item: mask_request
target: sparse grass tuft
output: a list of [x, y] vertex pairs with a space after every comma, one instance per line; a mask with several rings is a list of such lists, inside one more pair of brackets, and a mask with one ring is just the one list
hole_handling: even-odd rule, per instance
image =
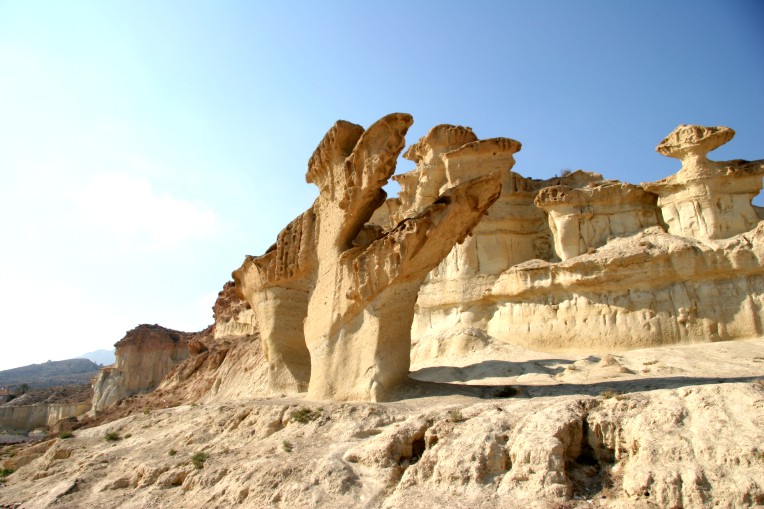
[[16, 470], [8, 468], [3, 468], [1, 469], [0, 470], [0, 478], [2, 478], [6, 477], [10, 475]]
[[285, 439], [282, 443], [282, 447], [284, 451], [288, 453], [292, 452], [293, 448], [293, 444], [290, 442], [286, 440]]
[[209, 457], [208, 453], [201, 452], [197, 452], [191, 457], [191, 461], [195, 468], [199, 469], [203, 469], [204, 464]]
[[122, 439], [117, 432], [106, 432], [104, 435], [104, 439], [108, 442], [114, 442], [118, 441]]
[[169, 449], [168, 454], [170, 456], [174, 456], [178, 453], [177, 452], [174, 448], [170, 448], [172, 449]]
[[298, 410], [294, 411], [291, 415], [291, 420], [302, 424], [306, 424], [315, 420], [321, 415], [320, 412], [314, 411], [308, 408], [304, 407]]
[[447, 417], [448, 421], [454, 423], [463, 422], [465, 419], [463, 415], [460, 410], [456, 409], [458, 410], [449, 410], [447, 414]]
[[70, 431], [65, 431], [59, 434], [59, 438], [64, 439], [68, 439], [74, 437], [74, 434]]
[[598, 395], [604, 399], [609, 399], [613, 398], [620, 399], [619, 395], [621, 395], [618, 391], [610, 390], [612, 389], [608, 389], [603, 391]]

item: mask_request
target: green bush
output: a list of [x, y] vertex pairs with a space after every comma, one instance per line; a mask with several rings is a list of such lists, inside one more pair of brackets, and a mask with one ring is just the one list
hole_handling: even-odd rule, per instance
[[1, 469], [0, 470], [0, 477], [6, 477], [13, 473], [16, 470], [7, 468], [3, 468]]
[[451, 423], [463, 422], [465, 419], [463, 415], [460, 410], [449, 410], [447, 414], [448, 421], [453, 422]]
[[284, 440], [282, 443], [283, 450], [287, 452], [288, 453], [292, 452], [293, 448], [293, 444], [291, 442]]
[[168, 455], [170, 456], [174, 456], [178, 453], [177, 452], [174, 448], [172, 448], [168, 451]]
[[321, 414], [310, 409], [305, 407], [298, 409], [291, 414], [291, 420], [302, 424], [306, 424], [317, 419]]
[[104, 439], [108, 442], [115, 442], [121, 440], [121, 438], [117, 432], [106, 432], [104, 435]]
[[209, 457], [208, 453], [201, 452], [197, 452], [191, 457], [191, 461], [195, 468], [199, 469], [203, 468], [204, 464]]
[[59, 438], [64, 439], [68, 439], [74, 437], [74, 434], [70, 431], [65, 431], [59, 434]]

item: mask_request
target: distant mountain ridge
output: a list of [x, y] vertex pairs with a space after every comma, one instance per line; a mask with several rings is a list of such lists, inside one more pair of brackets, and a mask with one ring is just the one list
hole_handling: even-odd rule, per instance
[[115, 360], [115, 352], [113, 348], [110, 350], [104, 349], [100, 349], [80, 355], [76, 358], [81, 358], [88, 359], [94, 362], [105, 366], [109, 365], [114, 364]]
[[79, 358], [35, 364], [0, 371], [0, 387], [6, 387], [14, 385], [27, 384], [31, 388], [40, 388], [71, 384], [89, 384], [92, 378], [100, 369], [99, 365], [88, 359]]

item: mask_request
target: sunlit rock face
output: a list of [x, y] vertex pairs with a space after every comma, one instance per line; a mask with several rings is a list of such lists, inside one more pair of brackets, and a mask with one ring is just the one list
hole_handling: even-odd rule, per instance
[[[310, 398], [348, 400], [385, 400], [406, 378], [409, 368], [410, 334], [417, 294], [423, 278], [452, 248], [472, 231], [489, 206], [499, 197], [500, 185], [498, 174], [461, 176], [441, 194], [445, 174], [438, 165], [436, 178], [427, 184], [428, 196], [421, 195], [416, 216], [406, 213], [414, 208], [408, 203], [387, 210], [386, 216], [399, 222], [387, 231], [368, 223], [375, 211], [386, 202], [383, 187], [395, 170], [397, 158], [405, 144], [404, 135], [414, 119], [408, 114], [390, 114], [366, 129], [348, 122], [338, 121], [327, 133], [310, 159], [306, 180], [318, 186], [320, 194], [314, 205], [284, 230], [271, 250], [261, 257], [248, 257], [234, 275], [237, 287], [255, 311], [270, 371], [272, 391], [305, 390], [306, 381]], [[432, 135], [448, 147], [450, 138], [472, 140], [469, 131], [445, 129]]]
[[554, 250], [558, 258], [563, 261], [586, 253], [590, 250], [605, 245], [610, 238], [628, 236], [645, 229], [659, 224], [659, 211], [656, 206], [657, 196], [645, 191], [640, 186], [614, 181], [601, 181], [588, 182], [584, 187], [573, 187], [563, 184], [544, 188], [538, 194], [535, 200], [536, 206], [542, 209], [548, 214], [549, 224], [554, 240]]
[[[761, 189], [761, 162], [710, 163], [704, 153], [731, 137], [731, 129], [681, 126], [658, 147], [660, 152], [683, 159], [680, 173], [657, 183], [637, 185], [608, 180], [597, 173], [579, 170], [545, 180], [528, 179], [513, 170], [520, 143], [510, 138], [479, 139], [469, 127], [438, 125], [407, 150], [405, 156], [416, 163], [416, 169], [394, 177], [402, 187], [398, 197], [386, 200], [382, 187], [392, 175], [412, 117], [393, 113], [366, 129], [340, 120], [330, 129], [310, 159], [306, 181], [318, 185], [320, 194], [313, 206], [287, 226], [267, 254], [248, 258], [234, 274], [236, 292], [250, 304], [251, 322], [257, 324], [268, 365], [270, 391], [280, 393], [307, 391], [312, 399], [384, 400], [403, 382], [411, 365], [433, 359], [442, 353], [482, 348], [488, 340], [551, 350], [581, 347], [623, 348], [748, 337], [763, 333], [762, 228], [751, 198]], [[692, 201], [693, 221], [676, 211]]]
[[225, 284], [223, 289], [219, 294], [213, 307], [214, 327], [214, 339], [218, 340], [226, 338], [232, 338], [256, 334], [258, 329], [255, 312], [246, 300], [241, 298], [236, 292], [234, 281], [230, 281]]
[[94, 382], [94, 396], [92, 409], [96, 412], [112, 405], [121, 400], [134, 394], [150, 391], [157, 387], [165, 376], [177, 365], [189, 356], [188, 344], [193, 334], [167, 329], [157, 325], [143, 324], [128, 332], [125, 337], [115, 344], [115, 365], [102, 369]]
[[[762, 187], [762, 161], [710, 162], [704, 154], [732, 137], [731, 129], [681, 126], [659, 145], [658, 151], [684, 161], [680, 173], [656, 183], [637, 185], [604, 179], [600, 174], [580, 170], [544, 181], [527, 179], [512, 171], [513, 159], [498, 170], [503, 185], [500, 197], [468, 239], [456, 247], [427, 277], [419, 292], [412, 333], [414, 365], [438, 356], [438, 352], [481, 348], [481, 334], [514, 344], [547, 349], [586, 347], [624, 348], [673, 343], [752, 337], [763, 333], [764, 312], [762, 275], [761, 210], [750, 202]], [[402, 182], [401, 202], [417, 203], [418, 181], [409, 177]], [[495, 165], [472, 157], [473, 173], [498, 171]], [[458, 148], [440, 154], [447, 168]], [[443, 344], [444, 336], [457, 336], [456, 346]], [[425, 137], [417, 145], [426, 145]]]
[[256, 316], [264, 354], [268, 363], [269, 384], [272, 390], [288, 393], [303, 392], [307, 389], [310, 377], [310, 358], [305, 341], [303, 327], [308, 308], [309, 293], [315, 283], [317, 264], [315, 233], [315, 215], [312, 207], [293, 221], [279, 234], [277, 241], [264, 255], [257, 257], [247, 257], [243, 265], [233, 275], [239, 293], [251, 307]]
[[659, 196], [658, 204], [670, 234], [700, 240], [728, 238], [750, 230], [762, 219], [761, 211], [752, 205], [752, 199], [761, 191], [764, 172], [764, 160], [752, 161], [737, 160], [716, 162], [708, 159], [707, 154], [732, 139], [735, 133], [732, 129], [725, 127], [706, 127], [691, 125], [680, 125], [662, 141], [656, 150], [663, 155], [679, 159], [683, 163], [678, 173], [660, 181], [642, 184], [645, 189]]

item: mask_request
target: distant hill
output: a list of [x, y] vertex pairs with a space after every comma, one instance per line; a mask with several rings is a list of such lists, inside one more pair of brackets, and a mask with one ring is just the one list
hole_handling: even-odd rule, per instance
[[109, 350], [105, 349], [100, 349], [80, 355], [78, 358], [83, 358], [88, 359], [94, 362], [105, 366], [109, 365], [114, 364], [115, 360], [115, 354], [114, 349]]
[[24, 383], [33, 388], [39, 388], [73, 384], [89, 384], [92, 378], [99, 370], [99, 365], [88, 359], [70, 359], [59, 361], [49, 361], [45, 363], [31, 365], [0, 371], [0, 388]]

